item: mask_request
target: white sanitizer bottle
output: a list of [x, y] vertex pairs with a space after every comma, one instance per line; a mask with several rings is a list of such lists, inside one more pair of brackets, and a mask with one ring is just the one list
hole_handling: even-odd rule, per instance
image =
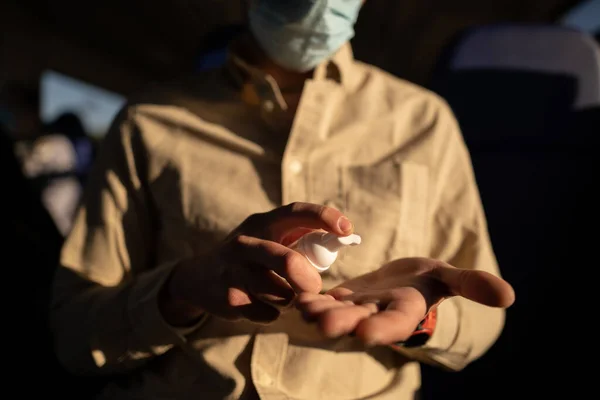
[[304, 255], [313, 266], [320, 272], [326, 271], [334, 262], [337, 258], [339, 250], [343, 247], [357, 245], [361, 243], [361, 238], [358, 234], [353, 234], [343, 237], [338, 236], [334, 234], [321, 231], [314, 231], [303, 236], [296, 242], [290, 246], [292, 249]]

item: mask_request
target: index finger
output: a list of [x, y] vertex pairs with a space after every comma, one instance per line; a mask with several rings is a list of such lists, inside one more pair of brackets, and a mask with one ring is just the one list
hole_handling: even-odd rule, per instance
[[278, 243], [262, 239], [246, 236], [239, 236], [236, 240], [236, 245], [232, 248], [235, 254], [233, 256], [242, 261], [246, 264], [259, 265], [274, 272], [286, 280], [297, 293], [305, 292], [314, 293], [319, 293], [322, 287], [322, 282], [321, 277], [317, 270], [299, 253], [289, 248]]
[[353, 231], [353, 225], [346, 216], [340, 211], [334, 208], [316, 204], [297, 202], [276, 209], [266, 214], [268, 217], [268, 230], [272, 240], [278, 242], [291, 231], [300, 228], [321, 229], [342, 236], [350, 235]]

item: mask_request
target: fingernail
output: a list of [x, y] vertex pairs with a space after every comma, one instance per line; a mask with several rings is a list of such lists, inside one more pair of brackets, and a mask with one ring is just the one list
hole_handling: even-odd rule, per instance
[[353, 228], [353, 226], [351, 222], [345, 217], [340, 217], [340, 219], [338, 221], [338, 226], [342, 232], [347, 233], [351, 233]]

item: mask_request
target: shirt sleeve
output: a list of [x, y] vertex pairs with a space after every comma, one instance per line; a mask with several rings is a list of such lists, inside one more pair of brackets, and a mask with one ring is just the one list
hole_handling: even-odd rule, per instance
[[136, 368], [173, 347], [184, 343], [187, 330], [173, 329], [163, 319], [158, 308], [157, 296], [177, 261], [155, 266], [156, 233], [158, 226], [147, 182], [147, 154], [142, 134], [136, 125], [133, 112], [126, 108], [116, 120], [103, 142], [101, 152], [90, 177], [82, 205], [62, 250], [61, 261], [54, 279], [50, 317], [58, 357], [67, 369], [76, 374], [99, 374], [125, 372]]
[[[491, 245], [485, 216], [474, 175], [469, 154], [457, 123], [450, 108], [441, 100], [441, 105], [436, 117], [432, 135], [436, 137], [435, 166], [433, 170], [435, 174], [430, 233], [430, 257], [445, 261], [458, 268], [482, 270], [500, 277], [500, 271]], [[497, 339], [504, 326], [505, 313], [503, 309], [487, 307], [458, 296], [443, 301], [438, 309], [436, 326], [430, 339], [423, 347], [401, 349], [403, 353], [423, 362], [438, 365], [451, 370], [460, 370], [485, 353]]]

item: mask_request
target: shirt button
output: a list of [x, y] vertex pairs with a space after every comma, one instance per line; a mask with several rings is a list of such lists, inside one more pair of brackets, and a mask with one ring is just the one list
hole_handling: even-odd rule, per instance
[[273, 384], [273, 379], [266, 373], [262, 370], [258, 368], [255, 372], [257, 380], [257, 384], [264, 386], [269, 386]]
[[294, 174], [298, 174], [302, 171], [303, 167], [302, 163], [298, 160], [292, 160], [289, 164], [289, 170]]

